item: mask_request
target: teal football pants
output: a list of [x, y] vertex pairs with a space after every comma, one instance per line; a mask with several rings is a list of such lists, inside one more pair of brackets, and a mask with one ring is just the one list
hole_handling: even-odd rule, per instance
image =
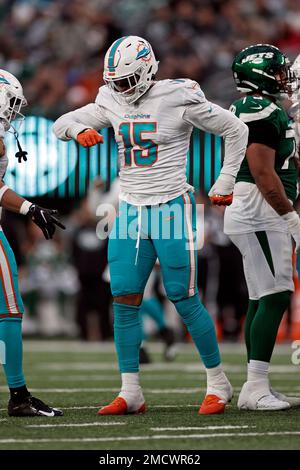
[[[197, 291], [196, 279], [197, 265], [197, 253], [195, 249], [196, 237], [196, 209], [193, 193], [188, 193], [166, 203], [154, 206], [145, 206], [139, 207], [128, 204], [124, 201], [120, 201], [119, 213], [110, 236], [108, 252], [108, 258], [110, 267], [111, 285], [113, 297], [135, 293], [143, 293], [147, 281], [157, 258], [160, 263], [164, 285], [168, 298], [173, 301], [179, 300], [195, 295]], [[136, 247], [139, 227], [140, 229], [140, 237], [138, 251]], [[140, 225], [138, 222], [140, 210]]]
[[[124, 296], [131, 294], [143, 293], [147, 280], [158, 257], [160, 263], [164, 285], [168, 298], [172, 301], [190, 333], [206, 367], [210, 368], [216, 366], [221, 362], [213, 323], [207, 311], [200, 301], [197, 288], [196, 213], [196, 207], [193, 194], [188, 192], [164, 204], [139, 207], [120, 201], [119, 214], [110, 235], [108, 254], [109, 261], [112, 293], [114, 297]], [[114, 330], [117, 353], [121, 372], [137, 372], [139, 368], [139, 350], [142, 339], [142, 331], [139, 312], [139, 307], [114, 302]]]
[[18, 275], [17, 266], [14, 254], [2, 230], [0, 230], [0, 321], [3, 319], [7, 319], [12, 320], [21, 319], [23, 314], [24, 308], [18, 285]]
[[0, 229], [0, 323], [1, 361], [3, 365], [7, 383], [10, 388], [22, 387], [25, 383], [22, 366], [22, 317], [24, 309], [18, 286], [18, 276], [17, 267], [14, 254], [3, 232]]

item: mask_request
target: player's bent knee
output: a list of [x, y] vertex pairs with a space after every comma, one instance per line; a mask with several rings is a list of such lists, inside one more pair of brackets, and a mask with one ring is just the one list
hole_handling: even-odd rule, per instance
[[175, 302], [182, 300], [188, 297], [188, 291], [187, 286], [181, 283], [171, 282], [165, 284], [165, 288], [167, 296], [170, 301]]
[[117, 303], [122, 304], [135, 306], [139, 306], [141, 303], [143, 298], [143, 294], [139, 293], [135, 293], [137, 294], [129, 294], [125, 295], [117, 296], [114, 297], [114, 302]]

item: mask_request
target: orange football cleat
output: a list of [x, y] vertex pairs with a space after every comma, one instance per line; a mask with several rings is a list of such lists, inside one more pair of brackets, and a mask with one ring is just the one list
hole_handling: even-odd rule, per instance
[[210, 196], [210, 200], [214, 205], [225, 206], [231, 205], [231, 204], [233, 200], [233, 194], [229, 194], [231, 195], [218, 195]]
[[127, 404], [125, 399], [121, 397], [117, 397], [117, 398], [113, 400], [110, 404], [101, 408], [97, 413], [97, 415], [116, 415], [137, 414], [141, 414], [146, 412], [146, 406], [144, 402], [136, 411], [128, 411], [128, 409]]
[[224, 399], [222, 399], [216, 395], [211, 394], [207, 394], [209, 395], [206, 395], [201, 405], [198, 413], [201, 414], [220, 414], [224, 413], [226, 402]]

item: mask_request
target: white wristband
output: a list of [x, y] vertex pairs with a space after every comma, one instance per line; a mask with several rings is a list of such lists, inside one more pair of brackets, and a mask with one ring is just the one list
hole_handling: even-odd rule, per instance
[[4, 194], [9, 188], [7, 185], [3, 185], [5, 186], [1, 187], [0, 192], [0, 203]]
[[300, 225], [300, 219], [298, 213], [294, 210], [293, 210], [281, 216], [281, 217], [286, 223], [290, 232], [291, 231], [296, 227], [299, 227]]
[[32, 205], [33, 204], [29, 201], [25, 200], [22, 204], [19, 211], [21, 215], [27, 215], [27, 212], [28, 214], [30, 208]]
[[280, 217], [284, 220], [289, 224], [291, 222], [295, 221], [299, 219], [299, 216], [295, 210], [288, 212]]

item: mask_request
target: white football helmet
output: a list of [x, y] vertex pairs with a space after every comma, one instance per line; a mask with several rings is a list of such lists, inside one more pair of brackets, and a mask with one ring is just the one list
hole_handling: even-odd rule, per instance
[[152, 48], [148, 41], [138, 36], [125, 36], [115, 41], [110, 47], [105, 55], [104, 64], [104, 70], [103, 77], [105, 82], [110, 88], [116, 101], [121, 104], [131, 104], [138, 100], [149, 88], [158, 69], [158, 63], [155, 58]]
[[291, 99], [293, 103], [290, 107], [288, 111], [289, 116], [293, 118], [295, 122], [300, 122], [300, 67], [300, 54], [299, 54], [294, 61], [291, 67], [291, 70], [293, 74], [296, 79], [292, 90], [292, 97]]
[[20, 111], [23, 106], [27, 105], [27, 102], [23, 94], [23, 89], [19, 81], [15, 76], [8, 72], [4, 70], [0, 69], [0, 121], [3, 124], [6, 131], [11, 127], [11, 121], [15, 120], [19, 120], [23, 121], [25, 117]]
[[300, 79], [300, 54], [299, 54], [294, 61], [291, 67], [291, 69], [298, 80]]

